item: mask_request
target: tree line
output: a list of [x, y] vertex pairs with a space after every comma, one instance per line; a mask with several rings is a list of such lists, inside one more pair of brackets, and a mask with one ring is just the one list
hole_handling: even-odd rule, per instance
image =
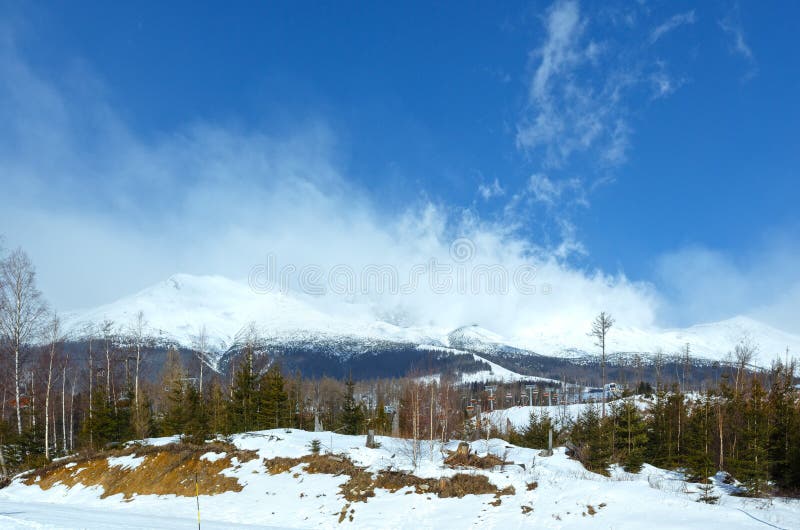
[[[247, 330], [238, 363], [224, 375], [211, 368], [206, 330], [199, 325], [191, 352], [171, 347], [157, 360], [143, 312], [124, 325], [108, 321], [85, 333], [79, 350], [65, 339], [58, 316], [49, 310], [36, 286], [34, 266], [23, 250], [15, 250], [0, 259], [0, 474], [5, 478], [17, 471], [41, 465], [57, 456], [105, 449], [130, 440], [154, 436], [180, 435], [189, 444], [218, 435], [273, 428], [321, 429], [349, 434], [364, 434], [368, 431], [409, 438], [416, 458], [423, 442], [496, 436], [524, 446], [546, 448], [548, 431], [553, 429], [557, 443], [568, 443], [588, 469], [603, 473], [615, 462], [634, 472], [645, 462], [661, 467], [684, 470], [691, 479], [705, 482], [719, 470], [740, 479], [753, 494], [800, 490], [800, 407], [792, 362], [778, 363], [769, 372], [747, 370], [755, 348], [744, 341], [734, 349], [736, 361], [718, 384], [703, 391], [688, 389], [689, 347], [685, 349], [684, 373], [677, 384], [641, 381], [631, 389], [638, 394], [652, 394], [645, 407], [630, 398], [612, 402], [586, 408], [574, 422], [557, 423], [546, 412], [533, 414], [524, 430], [499, 429], [479, 413], [490, 409], [487, 393], [478, 386], [419, 373], [403, 378], [353, 381], [328, 378], [304, 378], [301, 373], [286, 373], [274, 357], [258, 351], [259, 338], [254, 325]], [[601, 351], [604, 371], [606, 339], [615, 320], [602, 312], [590, 330]], [[499, 384], [496, 389], [498, 407], [507, 394], [516, 402], [525, 393], [520, 384]], [[159, 368], [157, 376], [144, 377], [144, 368]]]
[[508, 440], [518, 445], [537, 448], [546, 447], [548, 432], [552, 430], [559, 444], [566, 444], [589, 470], [607, 475], [610, 464], [618, 464], [628, 471], [637, 473], [645, 462], [661, 468], [683, 470], [689, 480], [705, 485], [720, 471], [741, 482], [747, 494], [758, 496], [773, 493], [800, 494], [800, 396], [794, 383], [796, 364], [777, 361], [769, 371], [751, 373], [734, 378], [724, 375], [719, 386], [701, 391], [684, 392], [677, 383], [669, 387], [660, 384], [650, 396], [632, 396], [612, 402], [605, 418], [598, 406], [588, 406], [572, 421], [560, 423], [547, 412], [533, 413], [526, 427], [508, 432]]

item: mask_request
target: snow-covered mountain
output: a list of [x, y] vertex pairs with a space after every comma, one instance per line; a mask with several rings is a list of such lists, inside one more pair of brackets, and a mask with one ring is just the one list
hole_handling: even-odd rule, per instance
[[[135, 294], [96, 308], [68, 313], [64, 316], [65, 328], [76, 339], [91, 329], [98, 330], [105, 321], [112, 321], [118, 331], [124, 332], [132, 326], [139, 311], [144, 313], [149, 334], [161, 340], [192, 348], [201, 326], [206, 326], [209, 347], [219, 356], [242, 342], [252, 324], [261, 339], [272, 345], [339, 343], [365, 351], [375, 344], [403, 344], [491, 354], [538, 355], [573, 358], [597, 354], [597, 349], [584, 329], [554, 330], [531, 326], [511, 336], [504, 336], [471, 323], [454, 330], [431, 325], [403, 326], [388, 322], [379, 316], [389, 312], [366, 303], [347, 303], [282, 292], [257, 293], [247, 285], [220, 276], [196, 276], [179, 274]], [[800, 350], [800, 338], [749, 318], [741, 316], [718, 322], [698, 325], [683, 329], [638, 329], [619, 323], [609, 333], [608, 347], [611, 352], [650, 354], [660, 350], [668, 355], [676, 353], [689, 342], [693, 357], [722, 361], [744, 335], [760, 347], [752, 362], [765, 366], [789, 349], [794, 354]]]

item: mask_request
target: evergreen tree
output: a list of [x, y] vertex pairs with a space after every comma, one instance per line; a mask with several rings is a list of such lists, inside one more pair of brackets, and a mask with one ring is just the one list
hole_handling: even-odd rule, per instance
[[160, 428], [161, 435], [182, 434], [188, 417], [188, 412], [186, 406], [186, 396], [188, 385], [187, 374], [183, 366], [177, 351], [169, 350], [166, 361], [162, 371], [161, 386], [165, 393], [163, 404], [163, 411]]
[[189, 385], [185, 392], [183, 409], [186, 414], [182, 431], [183, 435], [182, 440], [190, 443], [199, 444], [203, 444], [210, 434], [206, 409], [202, 402], [202, 398], [198, 389], [193, 385]]
[[768, 447], [768, 452], [770, 475], [777, 487], [784, 489], [794, 489], [800, 487], [800, 483], [797, 465], [792, 462], [793, 451], [800, 440], [800, 421], [798, 421], [798, 406], [793, 385], [794, 363], [786, 365], [779, 362], [772, 370], [772, 383], [768, 398], [768, 412], [770, 416], [770, 427]]
[[205, 407], [209, 429], [210, 432], [216, 434], [227, 432], [228, 422], [228, 404], [223, 393], [222, 387], [218, 380], [214, 380], [208, 393], [208, 402]]
[[529, 417], [528, 424], [525, 426], [516, 439], [515, 443], [523, 447], [544, 449], [548, 447], [549, 432], [553, 428], [555, 438], [558, 434], [553, 427], [553, 423], [548, 411], [545, 410], [539, 413], [532, 411]]
[[627, 472], [639, 472], [644, 462], [645, 450], [648, 440], [647, 427], [642, 414], [633, 401], [626, 399], [613, 407], [613, 420], [616, 431], [614, 438], [616, 451], [620, 462]]
[[705, 484], [709, 482], [708, 478], [715, 473], [715, 461], [712, 449], [712, 444], [714, 440], [715, 412], [710, 395], [706, 394], [692, 407], [687, 426], [686, 442], [686, 474], [688, 479]]
[[769, 426], [764, 389], [757, 377], [753, 376], [743, 412], [743, 428], [741, 434], [741, 448], [734, 463], [736, 470], [734, 474], [745, 486], [750, 494], [754, 496], [760, 496], [765, 493], [769, 476], [768, 446], [769, 438]]
[[656, 466], [663, 466], [667, 459], [669, 453], [668, 442], [669, 437], [667, 433], [669, 427], [667, 417], [667, 394], [664, 388], [659, 386], [655, 394], [655, 399], [650, 408], [650, 412], [647, 420], [648, 442], [645, 451], [645, 457], [647, 461]]
[[382, 397], [379, 397], [377, 404], [377, 408], [374, 420], [373, 425], [377, 434], [386, 435], [391, 434], [391, 416], [386, 413], [385, 403]]
[[253, 430], [257, 429], [257, 419], [259, 400], [258, 378], [253, 369], [253, 350], [248, 346], [243, 363], [236, 373], [231, 392], [231, 399], [228, 404], [228, 419], [227, 432], [240, 432]]
[[105, 387], [101, 386], [96, 388], [92, 396], [93, 406], [93, 416], [83, 424], [83, 434], [85, 438], [91, 428], [94, 449], [102, 449], [112, 443], [125, 441], [131, 439], [129, 407], [118, 406], [115, 411], [114, 404], [109, 401]]
[[580, 414], [576, 420], [571, 433], [572, 441], [581, 447], [584, 465], [590, 470], [605, 475], [609, 474], [607, 470], [611, 458], [609, 421], [603, 419], [597, 406], [589, 406]]
[[346, 383], [343, 407], [341, 418], [342, 432], [345, 434], [357, 435], [362, 433], [362, 428], [364, 420], [364, 414], [360, 403], [357, 402], [354, 396], [354, 383], [351, 377]]
[[284, 427], [289, 426], [288, 410], [287, 406], [288, 400], [288, 396], [284, 388], [284, 379], [282, 374], [280, 365], [274, 362], [260, 380], [259, 409], [258, 419], [260, 426], [269, 429]]

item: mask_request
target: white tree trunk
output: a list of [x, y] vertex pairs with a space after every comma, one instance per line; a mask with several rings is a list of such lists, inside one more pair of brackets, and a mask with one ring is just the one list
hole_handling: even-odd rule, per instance
[[68, 454], [67, 438], [66, 407], [66, 361], [62, 369], [62, 398], [61, 402], [62, 434], [62, 451], [64, 455]]
[[19, 346], [17, 343], [14, 353], [14, 368], [15, 390], [15, 403], [17, 423], [18, 434], [22, 435], [22, 421], [21, 416], [20, 395], [19, 360]]

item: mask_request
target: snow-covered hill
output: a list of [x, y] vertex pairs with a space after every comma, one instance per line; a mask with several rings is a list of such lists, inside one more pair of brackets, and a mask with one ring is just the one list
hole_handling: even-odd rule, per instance
[[[106, 305], [65, 315], [65, 326], [72, 336], [79, 337], [89, 329], [99, 329], [104, 321], [112, 321], [117, 329], [123, 332], [130, 328], [138, 311], [143, 311], [151, 336], [191, 348], [201, 326], [206, 326], [209, 347], [219, 356], [245, 339], [251, 322], [262, 339], [273, 345], [286, 343], [321, 344], [342, 343], [361, 344], [366, 351], [378, 343], [425, 345], [478, 353], [540, 355], [571, 358], [597, 354], [597, 349], [584, 329], [569, 327], [558, 329], [538, 327], [534, 324], [506, 337], [469, 322], [457, 329], [438, 327], [434, 324], [400, 325], [387, 321], [378, 315], [391, 314], [389, 309], [368, 304], [279, 292], [257, 293], [245, 284], [217, 276], [197, 276], [178, 274], [165, 281], [132, 295]], [[676, 353], [689, 343], [693, 357], [722, 361], [745, 334], [759, 347], [753, 363], [765, 366], [788, 350], [794, 354], [800, 350], [800, 338], [747, 317], [736, 317], [724, 321], [697, 325], [683, 329], [643, 329], [630, 327], [621, 321], [609, 332], [608, 345], [610, 352], [651, 354], [660, 350], [667, 355]]]
[[[386, 529], [469, 528], [613, 528], [617, 529], [726, 528], [798, 528], [800, 501], [795, 499], [763, 500], [731, 496], [735, 488], [715, 478], [712, 495], [721, 497], [716, 505], [701, 503], [698, 485], [685, 482], [680, 474], [645, 465], [640, 473], [629, 474], [616, 467], [609, 478], [587, 471], [578, 462], [567, 458], [562, 447], [549, 457], [541, 456], [539, 450], [519, 448], [499, 439], [473, 441], [470, 449], [480, 458], [491, 455], [508, 463], [483, 469], [450, 465], [444, 459], [459, 443], [422, 442], [414, 452], [412, 441], [378, 436], [379, 448], [365, 448], [365, 437], [282, 429], [233, 435], [230, 445], [217, 442], [207, 447], [164, 447], [178, 438], [152, 439], [115, 455], [73, 460], [27, 477], [19, 477], [0, 492], [0, 527], [8, 529], [37, 528], [188, 528], [196, 526], [199, 507], [202, 528], [382, 528]], [[312, 457], [309, 446], [314, 438], [321, 442], [321, 455]]]

